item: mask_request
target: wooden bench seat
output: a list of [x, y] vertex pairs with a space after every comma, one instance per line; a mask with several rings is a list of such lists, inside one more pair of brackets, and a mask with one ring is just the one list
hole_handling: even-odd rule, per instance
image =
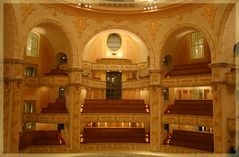
[[212, 133], [198, 132], [191, 131], [177, 130], [173, 130], [173, 133], [164, 140], [164, 144], [166, 145], [170, 145], [184, 147], [196, 149], [202, 150], [210, 152], [213, 152], [214, 148], [213, 139], [213, 135]]
[[84, 128], [83, 135], [84, 139], [84, 143], [99, 143], [116, 142], [137, 143], [144, 143], [145, 141], [145, 132], [144, 128]]
[[172, 70], [165, 75], [165, 77], [175, 76], [192, 75], [210, 74], [211, 74], [211, 68], [209, 68], [208, 64], [210, 63], [206, 62], [206, 63], [202, 63], [186, 64], [178, 65], [174, 65]]
[[165, 111], [164, 113], [167, 114], [174, 114], [191, 115], [196, 115], [209, 116], [213, 116], [213, 101], [211, 100], [175, 100], [173, 105], [169, 105]]
[[64, 140], [60, 135], [58, 131], [52, 130], [40, 130], [38, 131], [27, 131], [23, 132], [20, 136], [19, 145], [19, 149], [23, 149], [26, 148], [31, 145], [39, 146], [50, 145], [62, 145], [66, 144]]
[[66, 113], [68, 112], [66, 106], [66, 99], [64, 98], [58, 98], [55, 103], [48, 103], [48, 104], [47, 108], [42, 108], [41, 113]]

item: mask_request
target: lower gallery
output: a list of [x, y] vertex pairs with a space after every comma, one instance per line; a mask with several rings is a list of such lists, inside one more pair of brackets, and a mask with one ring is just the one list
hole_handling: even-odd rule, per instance
[[123, 154], [145, 152], [144, 155], [157, 154], [213, 154], [236, 153], [238, 132], [236, 128], [238, 92], [236, 84], [237, 64], [239, 53], [238, 20], [238, 2], [219, 3], [213, 0], [206, 3], [198, 3], [194, 0], [179, 0], [175, 3], [171, 3], [167, 0], [99, 0], [95, 1], [71, 0], [53, 0], [48, 3], [33, 3], [26, 1], [17, 4], [11, 0], [6, 0], [3, 4], [4, 47], [3, 62], [2, 66], [4, 70], [3, 79], [3, 154], [29, 154], [80, 153], [119, 152]]

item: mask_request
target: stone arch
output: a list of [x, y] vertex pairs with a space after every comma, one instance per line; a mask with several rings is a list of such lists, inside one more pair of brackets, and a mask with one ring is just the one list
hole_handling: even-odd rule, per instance
[[16, 20], [15, 12], [13, 7], [12, 4], [8, 3], [4, 4], [4, 15], [7, 15], [5, 16], [4, 17], [4, 58], [9, 58], [22, 59], [24, 58], [19, 57], [18, 52], [19, 54], [19, 33], [18, 26]]
[[233, 63], [234, 50], [234, 46], [236, 43], [236, 38], [235, 33], [236, 35], [235, 28], [235, 7], [234, 7], [230, 5], [227, 9], [224, 15], [223, 23], [220, 25], [222, 25], [220, 34], [221, 33], [218, 52], [220, 52], [221, 55], [224, 60], [221, 60], [224, 62], [229, 61], [229, 63]]
[[[202, 26], [196, 25], [189, 23], [181, 23], [183, 24], [178, 24], [173, 26], [169, 28], [167, 32], [163, 35], [162, 36], [159, 43], [160, 43], [159, 50], [160, 54], [159, 55], [159, 61], [162, 61], [164, 56], [163, 50], [165, 46], [170, 38], [172, 34], [185, 28], [185, 29], [189, 28], [194, 29], [200, 31], [203, 35], [203, 36], [206, 40], [209, 46], [211, 58], [211, 62], [214, 62], [216, 58], [215, 55], [215, 45], [211, 36], [209, 32], [204, 28]], [[162, 62], [158, 65], [160, 65], [159, 69], [163, 68], [162, 67]]]
[[[106, 26], [108, 27], [103, 27], [98, 29], [94, 31], [89, 35], [88, 35], [86, 39], [83, 43], [82, 45], [84, 45], [83, 51], [84, 50], [87, 43], [95, 36], [101, 32], [106, 31], [112, 29], [119, 29], [123, 30], [128, 31], [134, 34], [142, 40], [148, 50], [150, 59], [150, 68], [155, 68], [155, 64], [157, 57], [156, 59], [155, 54], [152, 47], [150, 43], [143, 34], [140, 33], [129, 27], [125, 26]], [[82, 54], [81, 56], [81, 61], [82, 59]]]
[[[68, 30], [65, 25], [58, 21], [54, 19], [46, 18], [42, 18], [44, 19], [40, 19], [35, 22], [27, 29], [26, 33], [28, 33], [35, 27], [36, 27], [41, 24], [51, 24], [57, 27], [61, 30], [63, 31], [66, 36], [67, 40], [69, 40], [70, 48], [70, 52], [67, 52], [68, 62], [70, 66], [71, 67], [75, 65], [75, 60], [73, 59], [77, 52], [77, 48], [75, 42], [75, 41], [72, 36], [70, 32]], [[23, 49], [21, 56], [22, 57], [24, 58], [24, 52], [25, 54], [24, 50], [26, 45], [27, 39], [28, 34], [24, 35], [24, 37], [23, 41], [26, 41], [23, 43], [23, 47], [22, 51]]]

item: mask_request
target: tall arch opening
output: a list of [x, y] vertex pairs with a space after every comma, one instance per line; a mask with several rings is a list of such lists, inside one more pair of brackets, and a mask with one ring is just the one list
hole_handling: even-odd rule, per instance
[[[148, 72], [149, 52], [145, 44], [138, 36], [131, 32], [126, 30], [118, 29], [110, 29], [101, 32], [97, 34], [89, 40], [85, 47], [82, 55], [83, 65], [83, 77], [89, 77], [90, 79], [94, 79], [106, 82], [106, 92], [105, 94], [106, 98], [114, 98], [123, 99], [127, 98], [127, 90], [122, 90], [122, 83], [131, 80], [138, 80], [149, 76]], [[115, 96], [114, 93], [117, 95], [119, 96]], [[114, 82], [119, 81], [121, 82]]]
[[[207, 41], [202, 32], [194, 28], [190, 27], [185, 27], [172, 31], [166, 40], [164, 45], [162, 49], [162, 57], [161, 64], [165, 72], [166, 76], [190, 75], [199, 74], [210, 74], [211, 72], [209, 67], [208, 64], [211, 63], [211, 53], [208, 42]], [[183, 69], [179, 70], [179, 71], [174, 69], [181, 69], [177, 67], [186, 66], [190, 66], [194, 66], [202, 67], [199, 65], [201, 65], [206, 68], [201, 71], [196, 72], [192, 67], [191, 71], [190, 69], [185, 69], [183, 73]]]

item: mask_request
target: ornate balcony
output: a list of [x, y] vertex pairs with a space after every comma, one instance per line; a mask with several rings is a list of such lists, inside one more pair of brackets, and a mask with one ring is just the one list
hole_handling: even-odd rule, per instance
[[205, 76], [201, 75], [203, 76], [192, 77], [194, 76], [189, 76], [175, 77], [165, 78], [162, 80], [163, 86], [168, 87], [177, 87], [194, 86], [205, 86], [210, 85], [211, 80], [211, 76]]
[[60, 113], [25, 113], [23, 116], [23, 122], [30, 122], [47, 123], [67, 123], [69, 122], [69, 118], [68, 114]]
[[198, 116], [192, 115], [194, 116], [190, 115], [178, 115], [172, 114], [168, 115], [164, 114], [162, 117], [162, 122], [166, 124], [176, 124], [189, 125], [200, 126], [204, 126], [213, 127], [213, 118], [210, 116]]

